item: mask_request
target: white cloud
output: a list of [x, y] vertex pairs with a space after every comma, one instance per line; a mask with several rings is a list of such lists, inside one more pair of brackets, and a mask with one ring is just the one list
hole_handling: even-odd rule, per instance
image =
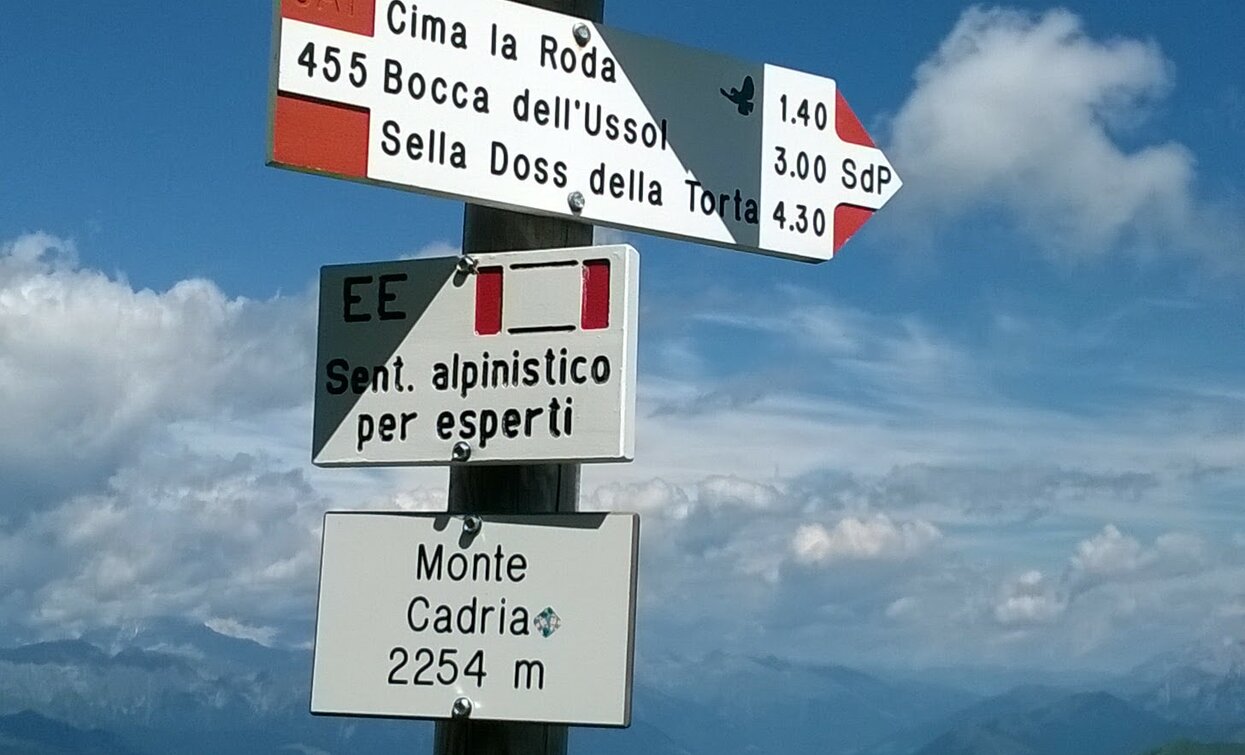
[[1067, 600], [1059, 594], [1056, 586], [1039, 571], [1034, 570], [1025, 573], [1006, 584], [993, 608], [994, 619], [1000, 624], [1009, 627], [1034, 625], [1050, 623], [1063, 615], [1067, 608]]
[[1115, 525], [1107, 525], [1100, 533], [1079, 543], [1075, 555], [1071, 558], [1068, 579], [1082, 591], [1100, 583], [1136, 579], [1154, 579], [1188, 572], [1205, 566], [1209, 559], [1208, 544], [1200, 537], [1191, 533], [1171, 532], [1158, 536], [1152, 547], [1147, 547], [1135, 538], [1124, 534]]
[[0, 552], [16, 552], [13, 567], [0, 571], [0, 594], [15, 602], [8, 617], [58, 634], [164, 616], [183, 616], [216, 621], [230, 633], [267, 643], [279, 627], [308, 620], [313, 605], [320, 547], [319, 530], [327, 502], [312, 489], [301, 472], [273, 465], [269, 460], [242, 454], [231, 457], [202, 456], [182, 450], [150, 452], [112, 478], [106, 492], [78, 496], [49, 511], [38, 512], [0, 544]]
[[906, 596], [893, 601], [886, 609], [885, 614], [888, 618], [895, 619], [913, 618], [918, 615], [919, 609], [919, 604], [915, 597]]
[[697, 499], [700, 504], [712, 507], [737, 506], [753, 509], [768, 509], [774, 507], [779, 501], [784, 492], [777, 486], [758, 483], [732, 476], [715, 475], [701, 481], [697, 487]]
[[797, 562], [808, 565], [819, 565], [842, 561], [869, 560], [903, 560], [921, 552], [942, 538], [940, 530], [928, 521], [918, 520], [896, 523], [888, 515], [878, 513], [869, 518], [846, 517], [829, 529], [819, 523], [804, 524], [799, 527], [791, 541], [791, 550]]
[[216, 617], [203, 622], [207, 627], [220, 634], [235, 638], [251, 640], [265, 646], [272, 646], [274, 640], [278, 633], [277, 629], [270, 627], [253, 627], [234, 619]]
[[1077, 15], [1058, 9], [1039, 16], [1016, 10], [975, 8], [968, 10], [935, 54], [917, 70], [915, 89], [892, 121], [891, 158], [906, 180], [900, 198], [914, 226], [926, 230], [931, 218], [950, 219], [1000, 206], [1041, 245], [1067, 253], [1089, 255], [1105, 253], [1123, 242], [1161, 241], [1217, 255], [1240, 256], [1242, 225], [1209, 208], [1199, 207], [1194, 195], [1195, 157], [1183, 144], [1168, 142], [1129, 150], [1117, 136], [1139, 124], [1174, 85], [1172, 67], [1155, 44], [1126, 39], [1099, 40], [1089, 37]]
[[171, 422], [184, 418], [241, 414], [293, 405], [308, 399], [314, 316], [310, 297], [262, 302], [229, 298], [212, 283], [202, 280], [184, 280], [166, 291], [136, 290], [126, 282], [79, 266], [72, 242], [36, 233], [0, 247], [0, 407], [0, 476], [9, 481], [10, 505], [45, 506], [55, 493], [71, 492], [106, 478], [139, 448], [144, 440]]
[[592, 511], [632, 511], [648, 516], [680, 520], [688, 517], [692, 509], [693, 503], [683, 488], [662, 479], [655, 479], [629, 484], [617, 484], [603, 485], [596, 488], [589, 499], [590, 503], [582, 508]]
[[1113, 525], [1107, 525], [1102, 532], [1078, 545], [1076, 554], [1072, 559], [1073, 568], [1087, 575], [1103, 577], [1111, 577], [1134, 573], [1143, 566], [1148, 557], [1143, 552], [1142, 546], [1136, 539], [1124, 535]]

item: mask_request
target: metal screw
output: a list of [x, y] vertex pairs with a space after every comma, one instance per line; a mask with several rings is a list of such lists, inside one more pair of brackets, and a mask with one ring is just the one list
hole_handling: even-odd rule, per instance
[[482, 526], [482, 518], [477, 515], [469, 515], [464, 518], [463, 525], [463, 529], [466, 534], [474, 535], [480, 531]]
[[580, 191], [574, 191], [568, 197], [568, 203], [572, 212], [577, 214], [582, 212], [586, 206], [586, 198]]
[[469, 716], [473, 709], [473, 703], [469, 698], [463, 697], [459, 697], [454, 701], [451, 713], [454, 718], [465, 718]]
[[452, 460], [458, 462], [465, 462], [470, 459], [472, 452], [472, 448], [467, 442], [459, 441], [453, 446], [452, 453]]
[[457, 265], [458, 272], [465, 275], [473, 274], [477, 272], [479, 263], [473, 256], [465, 255], [459, 258]]
[[592, 35], [590, 27], [586, 24], [580, 23], [574, 26], [573, 32], [576, 42], [581, 46], [585, 46], [590, 42]]

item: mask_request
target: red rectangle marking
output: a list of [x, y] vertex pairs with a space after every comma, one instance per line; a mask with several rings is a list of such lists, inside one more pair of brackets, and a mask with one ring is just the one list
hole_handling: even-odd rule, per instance
[[584, 263], [583, 276], [583, 293], [581, 313], [581, 329], [586, 330], [601, 330], [609, 327], [610, 307], [610, 260], [591, 260]]
[[478, 335], [496, 335], [502, 331], [503, 267], [480, 268], [477, 273], [476, 290], [475, 330]]
[[281, 94], [277, 98], [274, 115], [273, 132], [273, 160], [279, 164], [320, 171], [355, 178], [363, 178], [367, 176], [370, 114], [367, 110]]
[[281, 14], [283, 18], [310, 23], [370, 37], [374, 36], [374, 20], [376, 0], [281, 0]]

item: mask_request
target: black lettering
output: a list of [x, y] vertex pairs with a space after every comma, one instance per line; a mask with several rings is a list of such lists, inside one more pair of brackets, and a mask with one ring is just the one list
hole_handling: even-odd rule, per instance
[[849, 189], [855, 189], [858, 183], [855, 171], [857, 168], [856, 162], [849, 158], [844, 160], [842, 166], [844, 174], [842, 181], [845, 188]]
[[396, 35], [402, 35], [406, 30], [406, 26], [405, 17], [407, 10], [401, 0], [392, 0], [389, 5], [387, 12], [387, 18], [389, 30]]
[[502, 424], [502, 431], [506, 438], [511, 439], [518, 437], [518, 433], [522, 420], [522, 415], [517, 409], [507, 409], [503, 415]]
[[[400, 62], [390, 59], [386, 59], [384, 69], [384, 78], [383, 91], [388, 94], [399, 94], [402, 90], [402, 68]], [[396, 125], [391, 121], [386, 123], [386, 128], [391, 124]], [[392, 154], [397, 155], [396, 151]]]
[[592, 365], [591, 373], [593, 381], [599, 385], [606, 383], [609, 379], [611, 374], [611, 365], [608, 357], [602, 355], [595, 358]]
[[413, 632], [422, 632], [426, 630], [429, 622], [426, 617], [422, 617], [422, 623], [417, 624], [414, 618], [416, 605], [422, 602], [423, 608], [427, 609], [431, 607], [430, 602], [424, 596], [417, 596], [411, 600], [408, 605], [407, 616], [408, 625]]
[[468, 440], [474, 437], [476, 433], [476, 412], [473, 410], [465, 410], [460, 417], [460, 424], [462, 428], [459, 434], [462, 439]]
[[326, 367], [326, 372], [328, 379], [326, 386], [326, 390], [332, 395], [340, 395], [346, 392], [348, 385], [346, 373], [349, 369], [349, 364], [347, 360], [343, 359], [334, 359], [329, 362]]
[[543, 407], [527, 408], [525, 414], [524, 436], [529, 438], [533, 436], [533, 423], [544, 411]]
[[422, 19], [422, 23], [420, 37], [425, 41], [431, 41], [440, 44], [445, 44], [447, 35], [447, 28], [446, 23], [442, 18], [425, 14]]
[[386, 309], [386, 303], [396, 301], [398, 297], [394, 294], [388, 292], [386, 287], [388, 283], [404, 282], [409, 279], [407, 273], [391, 274], [379, 276], [379, 303], [378, 312], [380, 320], [404, 320], [407, 316], [404, 311]]
[[437, 545], [433, 554], [429, 556], [425, 543], [420, 543], [417, 548], [416, 575], [416, 580], [440, 581], [442, 577], [443, 545]]
[[372, 283], [374, 279], [372, 276], [351, 276], [345, 278], [343, 282], [343, 298], [344, 302], [343, 313], [344, 322], [368, 322], [372, 317], [368, 314], [357, 314], [352, 311], [352, 305], [363, 302], [362, 297], [354, 294], [352, 289], [358, 285], [363, 285]]
[[535, 385], [539, 382], [539, 367], [540, 363], [538, 359], [530, 358], [523, 362], [523, 370], [524, 376], [523, 381], [523, 385], [527, 387], [531, 387]]
[[521, 554], [512, 554], [508, 560], [506, 570], [507, 578], [514, 583], [521, 583], [526, 577], [527, 559]]
[[455, 422], [453, 413], [449, 411], [443, 411], [438, 417], [436, 423], [436, 428], [437, 436], [442, 440], [447, 441], [452, 439]]
[[392, 157], [396, 156], [400, 153], [401, 145], [399, 138], [401, 134], [400, 126], [395, 121], [386, 121], [382, 127], [383, 136], [382, 145], [382, 151], [386, 154]]
[[[466, 556], [461, 553], [454, 553], [447, 559], [446, 570], [446, 574], [451, 581], [460, 582], [465, 578], [468, 570], [468, 564]], [[457, 566], [457, 575], [455, 573]]]

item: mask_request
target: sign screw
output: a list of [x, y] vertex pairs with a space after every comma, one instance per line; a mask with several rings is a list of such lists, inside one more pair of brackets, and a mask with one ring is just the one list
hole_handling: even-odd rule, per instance
[[452, 453], [452, 460], [456, 462], [465, 462], [470, 459], [472, 452], [472, 448], [467, 442], [459, 441], [453, 446]]
[[478, 260], [471, 256], [465, 255], [459, 258], [457, 265], [458, 272], [465, 275], [475, 274], [478, 269]]
[[469, 717], [473, 709], [473, 703], [469, 698], [463, 697], [459, 697], [454, 701], [451, 713], [454, 718], [464, 718]]
[[482, 518], [477, 515], [469, 515], [464, 518], [463, 527], [464, 533], [471, 535], [474, 535], [480, 531], [482, 527]]
[[580, 23], [574, 26], [573, 32], [575, 40], [581, 47], [587, 45], [590, 41], [592, 36], [590, 27], [586, 24]]
[[577, 214], [582, 212], [586, 206], [586, 198], [580, 191], [574, 191], [568, 197], [568, 203], [571, 210]]

